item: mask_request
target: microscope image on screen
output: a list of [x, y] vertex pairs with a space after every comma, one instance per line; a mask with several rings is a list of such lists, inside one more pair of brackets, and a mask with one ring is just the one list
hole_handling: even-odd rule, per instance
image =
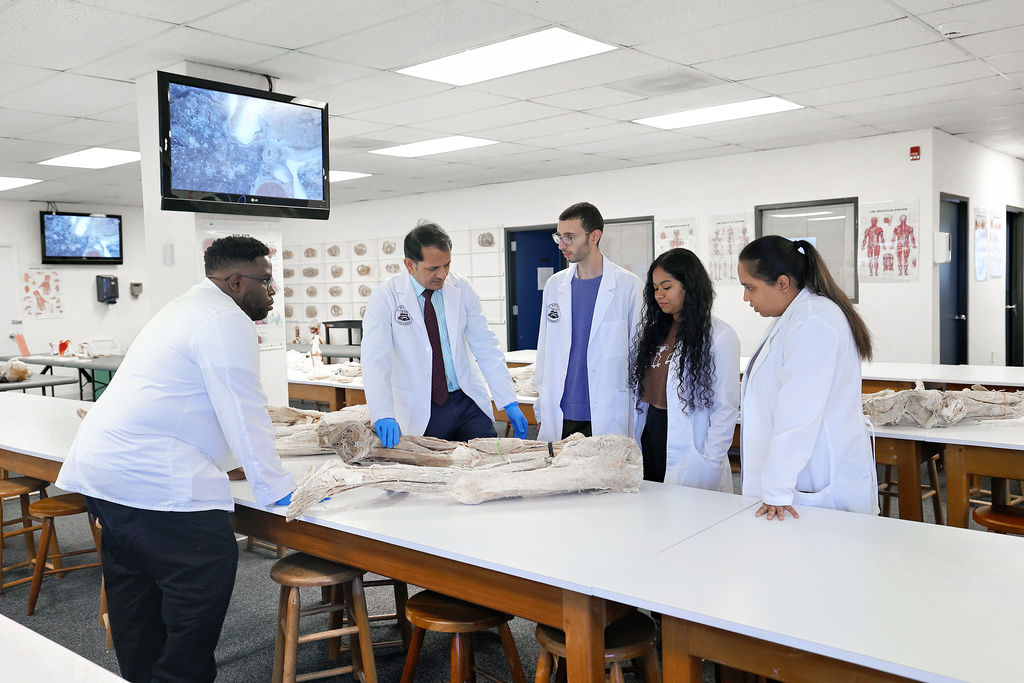
[[46, 255], [52, 257], [112, 258], [121, 258], [121, 223], [118, 217], [49, 214], [44, 217], [44, 239]]
[[171, 83], [169, 89], [171, 148], [171, 175], [173, 187], [196, 191], [244, 196], [273, 197], [308, 200], [323, 200], [323, 172], [321, 111], [313, 108]]

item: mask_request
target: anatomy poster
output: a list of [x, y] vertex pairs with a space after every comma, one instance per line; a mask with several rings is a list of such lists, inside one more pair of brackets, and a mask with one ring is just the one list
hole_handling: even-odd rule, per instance
[[989, 262], [988, 267], [990, 278], [1001, 278], [1005, 269], [1005, 249], [1006, 245], [1002, 217], [998, 215], [994, 215], [989, 219], [988, 232], [988, 254]]
[[[277, 292], [274, 296], [274, 307], [265, 320], [255, 322], [255, 328], [260, 350], [280, 349], [285, 347], [285, 323], [283, 293]], [[280, 230], [259, 224], [247, 223], [243, 232], [265, 243], [270, 249], [270, 256], [275, 283], [280, 283], [283, 264], [282, 253], [283, 249]], [[222, 223], [212, 220], [204, 222], [203, 228], [197, 227], [197, 240], [203, 253], [215, 239], [239, 233], [238, 224], [226, 221]], [[203, 260], [199, 258], [200, 268]]]
[[987, 212], [985, 208], [976, 208], [974, 212], [973, 234], [974, 250], [974, 272], [976, 281], [987, 281], [989, 269], [988, 246], [989, 241], [988, 230]]
[[655, 236], [655, 257], [673, 248], [685, 248], [699, 255], [698, 242], [698, 224], [696, 218], [687, 218], [685, 219], [658, 221], [654, 228]]
[[858, 252], [858, 274], [861, 283], [894, 282], [906, 282], [917, 281], [919, 276], [919, 201], [914, 200], [862, 203], [859, 215], [860, 226]]
[[738, 282], [737, 266], [739, 252], [753, 239], [753, 216], [745, 214], [732, 215], [711, 216], [709, 220], [708, 237], [707, 266], [712, 280]]
[[40, 318], [64, 318], [60, 280], [60, 275], [56, 270], [41, 268], [28, 268], [23, 275], [23, 305], [24, 313], [27, 317]]

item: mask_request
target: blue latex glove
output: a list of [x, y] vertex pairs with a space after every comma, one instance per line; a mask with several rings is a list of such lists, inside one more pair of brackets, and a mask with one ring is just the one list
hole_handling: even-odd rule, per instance
[[512, 402], [503, 408], [513, 428], [513, 437], [521, 439], [526, 439], [528, 431], [528, 425], [527, 420], [522, 411], [516, 402]]
[[293, 492], [289, 492], [286, 496], [275, 502], [275, 505], [282, 506], [286, 506], [290, 504]]
[[382, 418], [374, 423], [374, 427], [379, 438], [383, 446], [387, 448], [392, 448], [397, 445], [401, 435], [401, 431], [398, 422], [392, 418]]

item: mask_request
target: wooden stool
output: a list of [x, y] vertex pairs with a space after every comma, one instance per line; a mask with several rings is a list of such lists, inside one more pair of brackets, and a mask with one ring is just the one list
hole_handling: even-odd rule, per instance
[[[946, 523], [939, 490], [937, 463], [941, 453], [935, 453], [924, 461], [927, 466], [928, 484], [922, 484], [922, 500], [931, 499], [935, 523], [941, 525]], [[886, 517], [890, 515], [892, 497], [898, 497], [898, 482], [894, 476], [895, 470], [895, 465], [885, 464], [883, 468], [883, 479], [878, 486], [879, 495], [882, 496], [881, 515]]]
[[[29, 505], [29, 512], [31, 516], [43, 519], [39, 548], [50, 548], [50, 543], [54, 535], [54, 521], [56, 517], [69, 516], [88, 512], [84, 497], [76, 492], [41, 499]], [[46, 570], [43, 562], [36, 560], [31, 586], [27, 614], [32, 616], [38, 598], [43, 577], [55, 574], [61, 575], [67, 572], [101, 566], [99, 561], [72, 567], [63, 567]], [[55, 560], [90, 552], [100, 553], [100, 538], [93, 516], [89, 513], [89, 527], [93, 535], [95, 548], [61, 553], [50, 553], [47, 557]]]
[[281, 559], [285, 557], [287, 549], [285, 546], [270, 543], [250, 536], [247, 538], [245, 551], [250, 551], [256, 548], [274, 551], [277, 559]]
[[[20, 523], [22, 528], [0, 534], [0, 595], [3, 589], [31, 581], [31, 576], [7, 582], [3, 582], [3, 573], [31, 565], [35, 562], [35, 551], [34, 532], [43, 528], [41, 524], [36, 524], [29, 511], [30, 501], [30, 494], [38, 492], [42, 498], [46, 497], [47, 482], [31, 477], [0, 478], [0, 531], [7, 526]], [[24, 535], [26, 554], [26, 560], [3, 567], [3, 551], [7, 538]], [[9, 497], [18, 497], [22, 516], [9, 520], [3, 520], [2, 500]]]
[[[648, 683], [660, 683], [662, 679], [657, 650], [657, 628], [653, 619], [642, 613], [634, 610], [605, 627], [605, 640], [604, 661], [611, 666], [610, 683], [621, 683], [624, 679], [622, 662], [640, 658], [643, 662], [643, 682]], [[549, 683], [553, 669], [557, 668], [556, 681], [566, 681], [566, 666], [558, 666], [558, 660], [566, 658], [565, 634], [561, 630], [538, 624], [536, 631], [536, 637], [541, 646], [535, 679], [535, 683]]]
[[1024, 509], [1007, 505], [987, 505], [982, 507], [974, 509], [972, 515], [975, 521], [990, 531], [1001, 533], [1024, 534]]
[[386, 578], [382, 579], [363, 581], [364, 588], [393, 586], [394, 592], [394, 598], [397, 610], [393, 613], [370, 615], [369, 619], [370, 623], [381, 621], [396, 620], [400, 633], [400, 640], [380, 641], [374, 643], [374, 648], [386, 648], [396, 646], [400, 646], [407, 652], [411, 642], [412, 632], [412, 627], [406, 615], [406, 608], [408, 600], [408, 587], [406, 583], [393, 579]]
[[[105, 588], [105, 578], [101, 575], [100, 597], [99, 610], [99, 624], [105, 629], [105, 650], [110, 652], [113, 648], [113, 642], [109, 622], [109, 618]], [[102, 525], [99, 519], [94, 519], [94, 526], [97, 532], [102, 536]]]
[[475, 680], [475, 675], [479, 674], [493, 681], [500, 683], [501, 679], [476, 668], [470, 635], [474, 632], [496, 627], [515, 683], [525, 683], [525, 677], [508, 623], [514, 617], [510, 615], [430, 591], [422, 591], [408, 600], [406, 607], [406, 615], [413, 628], [411, 640], [400, 683], [413, 683], [426, 630], [454, 634], [451, 645], [451, 683], [462, 683]]
[[[377, 683], [377, 677], [362, 581], [364, 571], [302, 553], [294, 553], [274, 563], [271, 569], [271, 578], [281, 585], [272, 682], [276, 683], [312, 680], [350, 672], [364, 683]], [[340, 636], [349, 636], [352, 665], [295, 676], [297, 646], [302, 643], [330, 639], [329, 659], [336, 660], [340, 651]], [[331, 601], [324, 606], [305, 609], [300, 607], [299, 587], [331, 587]], [[299, 636], [299, 617], [323, 613], [330, 614], [327, 630]], [[354, 622], [354, 626], [342, 626], [343, 612], [348, 612]], [[338, 592], [343, 590], [343, 600]]]

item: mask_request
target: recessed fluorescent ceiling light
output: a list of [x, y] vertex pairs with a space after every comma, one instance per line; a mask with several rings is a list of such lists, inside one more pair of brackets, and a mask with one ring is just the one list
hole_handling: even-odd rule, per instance
[[778, 214], [772, 214], [771, 216], [774, 218], [791, 218], [815, 216], [829, 215], [833, 213], [830, 211], [819, 211], [817, 212], [800, 213]]
[[331, 170], [329, 173], [329, 182], [331, 183], [372, 176], [372, 174], [356, 172]]
[[97, 169], [101, 169], [137, 161], [142, 157], [139, 152], [96, 147], [39, 162], [41, 165], [45, 165]]
[[550, 28], [541, 31], [466, 51], [399, 70], [398, 73], [460, 86], [475, 83], [565, 62], [613, 50], [618, 47], [583, 37], [560, 28]]
[[844, 220], [847, 216], [842, 215], [838, 216], [831, 216], [827, 217], [811, 218], [807, 221], [819, 221], [840, 220]]
[[803, 106], [777, 97], [766, 97], [753, 100], [744, 101], [634, 120], [637, 123], [664, 129], [674, 129], [732, 120], [803, 108]]
[[497, 141], [465, 136], [451, 136], [369, 151], [370, 153], [402, 157], [417, 157], [496, 144]]
[[39, 179], [32, 179], [8, 177], [0, 177], [0, 191], [3, 191], [38, 183], [43, 181]]

